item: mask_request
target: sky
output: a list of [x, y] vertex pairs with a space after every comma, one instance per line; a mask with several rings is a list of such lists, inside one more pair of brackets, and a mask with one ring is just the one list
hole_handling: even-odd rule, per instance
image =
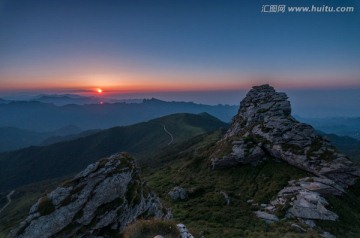
[[[332, 93], [333, 97], [327, 100], [338, 102], [338, 94], [343, 103], [355, 100], [360, 91], [360, 1], [344, 0], [240, 0], [85, 0], [0, 0], [0, 97], [18, 93], [31, 92], [47, 92], [89, 94], [96, 93], [97, 88], [103, 89], [103, 95], [114, 96], [150, 96], [215, 103], [237, 103], [240, 99], [235, 92], [242, 92], [254, 85], [268, 83], [283, 91], [297, 91], [293, 94], [301, 101], [301, 92], [319, 92], [306, 94], [318, 95], [327, 90], [325, 94]], [[261, 13], [262, 5], [276, 5], [292, 6], [350, 6], [356, 8], [354, 13]], [[354, 111], [358, 104], [352, 104]]]

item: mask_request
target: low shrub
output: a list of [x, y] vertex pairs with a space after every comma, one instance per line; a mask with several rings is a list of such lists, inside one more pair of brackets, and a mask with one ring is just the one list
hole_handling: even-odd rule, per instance
[[55, 210], [55, 208], [51, 200], [46, 196], [45, 196], [41, 198], [40, 199], [38, 207], [38, 210], [39, 212], [42, 216], [47, 215], [51, 213]]
[[130, 225], [125, 229], [123, 237], [126, 238], [134, 238], [153, 237], [157, 235], [161, 235], [167, 238], [177, 238], [181, 235], [180, 234], [176, 226], [176, 223], [172, 221], [166, 221], [156, 219], [152, 220], [139, 220]]

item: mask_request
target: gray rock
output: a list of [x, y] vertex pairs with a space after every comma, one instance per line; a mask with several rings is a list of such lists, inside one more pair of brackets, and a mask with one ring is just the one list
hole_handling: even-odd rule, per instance
[[188, 230], [184, 224], [177, 224], [177, 228], [179, 229], [180, 234], [180, 238], [194, 238], [190, 232]]
[[257, 217], [263, 220], [268, 223], [278, 222], [279, 220], [277, 216], [276, 215], [265, 212], [259, 211], [255, 211], [257, 212], [254, 212]]
[[315, 220], [305, 219], [303, 221], [307, 226], [311, 228], [315, 228], [316, 227], [316, 223], [313, 221]]
[[324, 232], [324, 233], [320, 235], [324, 238], [335, 238], [337, 237], [328, 232]]
[[172, 200], [176, 201], [179, 200], [187, 200], [188, 198], [188, 194], [187, 190], [179, 186], [175, 186], [177, 187], [172, 188], [170, 192], [168, 194]]
[[[288, 181], [289, 185], [281, 190], [278, 194], [275, 200], [269, 202], [276, 208], [272, 210], [269, 210], [273, 212], [276, 211], [278, 205], [290, 204], [290, 207], [287, 212], [287, 217], [293, 217], [300, 218], [305, 220], [337, 220], [338, 216], [334, 213], [328, 210], [326, 207], [329, 204], [323, 196], [329, 194], [340, 195], [344, 192], [341, 187], [340, 187], [331, 180], [330, 179], [314, 177], [307, 177], [296, 180]], [[316, 224], [309, 224], [310, 228], [312, 225]]]
[[[336, 152], [336, 150], [327, 140], [316, 134], [315, 130], [309, 125], [296, 121], [291, 115], [291, 106], [286, 94], [277, 92], [269, 85], [254, 86], [247, 94], [245, 98], [240, 102], [240, 107], [238, 113], [234, 118], [231, 126], [223, 138], [218, 142], [217, 147], [211, 157], [212, 169], [219, 169], [244, 164], [253, 164], [255, 165], [265, 159], [266, 153], [277, 159], [284, 160], [290, 164], [309, 172], [317, 176], [325, 177], [332, 180], [344, 188], [355, 183], [360, 176], [360, 168], [356, 166], [345, 156]], [[231, 152], [226, 151], [222, 148], [230, 146]]]
[[301, 232], [300, 233], [306, 232], [306, 229], [303, 228], [297, 224], [293, 223], [292, 225], [291, 223], [291, 227], [297, 232]]
[[15, 229], [11, 231], [8, 237], [27, 238], [42, 238], [55, 236], [64, 237], [92, 237], [91, 234], [95, 232], [101, 236], [102, 229], [111, 229], [121, 233], [127, 225], [139, 217], [154, 217], [161, 218], [164, 216], [163, 207], [158, 197], [146, 188], [133, 159], [126, 154], [122, 153], [111, 156], [89, 166], [72, 180], [61, 187], [57, 188], [43, 197], [32, 207], [28, 218]]
[[223, 157], [219, 159], [214, 159], [212, 162], [212, 167], [213, 169], [217, 169], [229, 167], [234, 166], [240, 164], [249, 164], [256, 165], [265, 159], [265, 153], [261, 148], [261, 147], [257, 145], [253, 142], [252, 141], [240, 140], [241, 141], [236, 141], [232, 148], [232, 153]]
[[329, 220], [334, 221], [338, 219], [338, 215], [330, 211], [325, 208], [328, 204], [326, 200], [322, 197], [318, 193], [309, 191], [300, 191], [297, 195], [292, 207], [288, 211], [288, 217], [296, 217], [305, 219], [320, 220]]

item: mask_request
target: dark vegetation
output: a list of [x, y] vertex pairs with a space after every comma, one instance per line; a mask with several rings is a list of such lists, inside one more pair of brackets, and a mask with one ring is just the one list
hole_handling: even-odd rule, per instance
[[180, 234], [176, 226], [176, 223], [172, 221], [152, 220], [139, 220], [128, 226], [124, 232], [123, 237], [126, 238], [136, 238], [153, 237], [157, 235], [161, 235], [167, 238], [177, 238], [181, 235]]
[[[319, 228], [305, 234], [298, 233], [290, 226], [294, 221], [286, 220], [273, 224], [267, 224], [256, 217], [253, 212], [259, 209], [262, 203], [267, 203], [275, 197], [279, 190], [283, 188], [289, 180], [304, 177], [307, 173], [284, 162], [276, 161], [270, 158], [256, 167], [248, 165], [235, 167], [230, 169], [211, 171], [209, 157], [212, 152], [217, 141], [222, 137], [224, 130], [212, 131], [217, 128], [227, 126], [223, 124], [218, 124], [217, 120], [206, 114], [198, 116], [190, 116], [186, 114], [179, 114], [128, 127], [113, 128], [91, 136], [71, 142], [72, 146], [64, 142], [52, 147], [36, 147], [31, 149], [39, 150], [33, 158], [40, 157], [42, 153], [47, 153], [47, 157], [33, 167], [40, 166], [51, 158], [58, 158], [57, 167], [72, 160], [61, 163], [69, 156], [73, 158], [81, 158], [76, 163], [83, 160], [84, 166], [78, 170], [83, 169], [86, 165], [106, 155], [97, 151], [116, 152], [126, 150], [137, 157], [142, 166], [142, 173], [149, 186], [159, 195], [166, 206], [172, 208], [175, 221], [185, 224], [196, 238], [203, 234], [208, 238], [227, 237], [306, 237], [319, 237]], [[348, 190], [344, 197], [327, 197], [331, 209], [339, 215], [339, 222], [317, 222], [318, 227], [330, 232], [338, 237], [360, 237], [360, 182]], [[0, 237], [7, 233], [10, 228], [26, 217], [28, 210], [45, 191], [44, 184], [26, 186], [16, 190], [12, 204], [0, 215]], [[144, 237], [138, 234], [147, 234], [151, 237], [163, 230], [169, 232], [165, 228], [170, 227], [158, 221], [145, 221], [141, 220], [128, 227], [125, 233], [125, 237]], [[185, 201], [171, 201], [167, 194], [175, 186], [181, 186], [189, 190], [189, 199]], [[174, 134], [174, 144], [167, 145], [170, 138], [164, 131], [162, 125], [166, 125], [167, 130]], [[137, 187], [134, 183], [129, 196], [136, 198]], [[228, 206], [222, 193], [226, 193], [231, 198]], [[341, 147], [334, 143], [346, 155], [347, 146]], [[32, 154], [28, 151], [24, 150], [22, 159]], [[285, 209], [277, 213], [282, 219], [285, 214]], [[130, 141], [124, 145], [122, 141]], [[254, 200], [250, 204], [247, 200]], [[59, 152], [62, 156], [56, 157]]]
[[328, 198], [333, 211], [339, 215], [339, 219], [336, 223], [332, 222], [324, 221], [318, 222], [319, 225], [328, 231], [332, 233], [337, 235], [337, 237], [347, 238], [360, 237], [360, 180], [354, 186], [350, 188], [347, 194], [342, 197], [338, 197], [332, 196]]
[[[281, 234], [296, 234], [288, 223], [283, 223], [279, 225], [267, 225], [256, 217], [253, 212], [258, 209], [261, 203], [267, 203], [286, 185], [289, 180], [304, 176], [306, 173], [294, 167], [282, 162], [277, 162], [270, 159], [258, 166], [241, 166], [224, 170], [210, 171], [209, 166], [209, 155], [212, 151], [212, 147], [221, 137], [222, 133], [218, 131], [207, 136], [199, 142], [195, 139], [192, 146], [176, 154], [163, 155], [162, 158], [167, 158], [171, 163], [163, 164], [160, 168], [144, 170], [144, 174], [149, 182], [149, 186], [157, 192], [167, 206], [172, 207], [175, 221], [187, 223], [186, 224], [195, 237], [199, 237], [201, 233], [208, 237], [277, 237]], [[190, 191], [190, 198], [186, 201], [172, 201], [167, 194], [173, 186], [182, 186]], [[229, 206], [221, 192], [228, 194], [230, 198]], [[255, 206], [247, 203], [251, 198]]]
[[53, 212], [55, 209], [54, 205], [52, 203], [51, 198], [50, 200], [47, 196], [43, 196], [45, 197], [40, 198], [38, 208], [39, 213], [43, 216], [47, 215]]
[[[90, 164], [102, 158], [121, 151], [127, 151], [137, 158], [139, 164], [144, 165], [148, 162], [151, 163], [149, 158], [160, 152], [165, 148], [175, 146], [193, 137], [228, 125], [207, 114], [193, 115], [195, 114], [175, 114], [168, 116], [130, 126], [122, 127], [115, 127], [84, 137], [71, 141], [66, 141], [43, 147], [31, 147], [24, 149], [0, 154], [0, 192], [8, 190], [25, 184], [75, 173], [80, 171]], [[174, 134], [174, 141], [169, 147], [168, 144], [171, 138], [164, 130], [164, 124], [169, 132]]]

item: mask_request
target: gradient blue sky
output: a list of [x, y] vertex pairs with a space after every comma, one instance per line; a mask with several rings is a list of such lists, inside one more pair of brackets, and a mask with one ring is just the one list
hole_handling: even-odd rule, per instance
[[[87, 92], [99, 87], [109, 93], [144, 93], [164, 91], [187, 91], [242, 90], [256, 84], [269, 83], [281, 89], [358, 89], [360, 93], [360, 1], [342, 0], [259, 0], [253, 1], [215, 0], [142, 0], [123, 1], [107, 0], [1, 0], [0, 5], [0, 93], [27, 91]], [[262, 4], [283, 4], [289, 6], [323, 6], [355, 6], [355, 13], [261, 13]], [[219, 103], [228, 101], [219, 99]]]

